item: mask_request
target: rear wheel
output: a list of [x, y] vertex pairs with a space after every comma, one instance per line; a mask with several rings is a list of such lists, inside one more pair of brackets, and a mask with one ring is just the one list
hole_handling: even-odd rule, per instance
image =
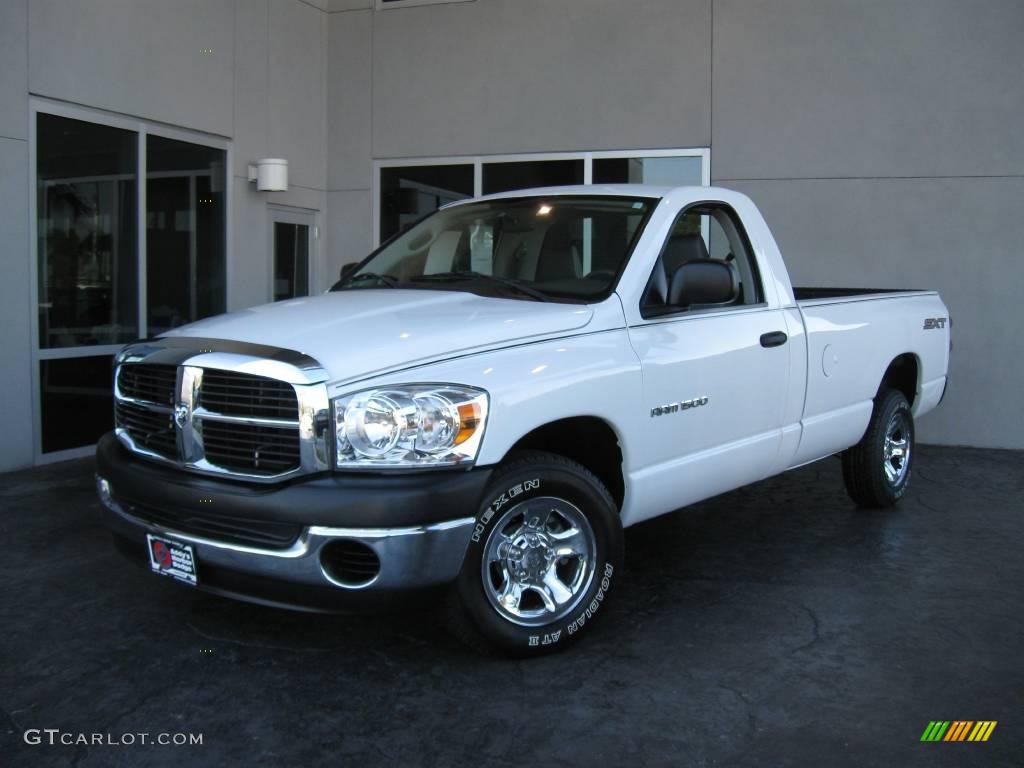
[[914, 451], [915, 435], [913, 418], [909, 404], [903, 393], [892, 389], [884, 389], [877, 396], [868, 429], [860, 442], [842, 454], [843, 477], [849, 495], [858, 506], [866, 508], [884, 508], [894, 505], [905, 493], [910, 481]]
[[477, 649], [519, 656], [537, 655], [560, 649], [577, 640], [593, 623], [605, 602], [622, 561], [622, 529], [616, 505], [602, 482], [583, 466], [555, 454], [534, 451], [525, 453], [500, 468], [484, 496], [463, 567], [450, 595], [450, 627], [455, 635]]

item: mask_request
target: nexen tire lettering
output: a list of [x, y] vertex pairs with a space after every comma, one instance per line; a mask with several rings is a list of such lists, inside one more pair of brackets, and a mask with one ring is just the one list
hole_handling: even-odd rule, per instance
[[479, 543], [488, 523], [499, 510], [512, 499], [527, 491], [539, 489], [541, 485], [539, 478], [525, 481], [509, 488], [496, 499], [489, 506], [480, 516], [470, 540]]

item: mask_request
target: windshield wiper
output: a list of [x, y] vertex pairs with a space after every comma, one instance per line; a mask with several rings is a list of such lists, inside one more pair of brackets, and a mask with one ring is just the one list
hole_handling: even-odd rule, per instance
[[382, 283], [389, 288], [396, 288], [399, 281], [393, 276], [369, 272], [363, 272], [356, 275], [341, 280], [332, 287], [332, 291], [342, 290], [353, 285], [354, 283], [365, 280], [376, 280]]
[[551, 299], [542, 292], [526, 285], [518, 280], [488, 274], [471, 270], [460, 270], [416, 276], [413, 281], [440, 281], [479, 280], [498, 284], [510, 288], [539, 301], [546, 302]]

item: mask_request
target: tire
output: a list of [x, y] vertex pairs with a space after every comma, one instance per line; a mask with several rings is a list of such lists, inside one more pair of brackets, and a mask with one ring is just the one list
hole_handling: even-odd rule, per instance
[[876, 397], [871, 419], [865, 434], [859, 443], [842, 453], [843, 476], [848, 494], [860, 508], [879, 509], [893, 506], [903, 497], [910, 483], [914, 454], [915, 428], [910, 406], [902, 391], [883, 389]]
[[590, 629], [595, 619], [608, 611], [604, 607], [623, 560], [623, 534], [618, 508], [603, 483], [586, 468], [559, 455], [531, 450], [518, 455], [499, 468], [485, 492], [463, 566], [448, 596], [448, 627], [456, 637], [481, 652], [520, 657], [541, 655], [568, 647]]

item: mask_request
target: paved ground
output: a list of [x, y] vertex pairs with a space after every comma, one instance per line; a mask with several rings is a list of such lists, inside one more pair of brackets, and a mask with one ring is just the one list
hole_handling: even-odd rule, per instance
[[[423, 612], [372, 618], [317, 617], [252, 607], [191, 593], [118, 559], [95, 517], [90, 461], [73, 462], [0, 477], [0, 577], [0, 754], [5, 765], [437, 765], [672, 765], [803, 766], [1022, 765], [1024, 752], [1024, 453], [922, 448], [909, 496], [895, 513], [870, 514], [854, 510], [842, 490], [839, 463], [830, 460], [739, 491], [627, 532], [627, 572], [595, 633], [570, 653], [526, 663], [484, 659], [457, 645]], [[92, 733], [202, 733], [203, 746], [25, 746], [21, 734], [30, 728]], [[998, 720], [989, 743], [919, 743], [927, 723], [934, 719]]]

